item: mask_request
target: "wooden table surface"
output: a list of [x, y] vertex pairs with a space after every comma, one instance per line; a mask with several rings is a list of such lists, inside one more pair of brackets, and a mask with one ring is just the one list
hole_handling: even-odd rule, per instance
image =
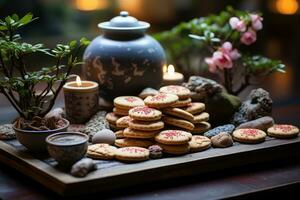
[[[233, 197], [234, 198], [254, 198], [272, 195], [279, 197], [284, 197], [293, 195], [297, 195], [300, 188], [300, 153], [299, 156], [284, 160], [279, 160], [266, 163], [258, 163], [254, 165], [249, 165], [242, 167], [224, 170], [209, 174], [170, 180], [162, 182], [156, 182], [149, 184], [141, 185], [116, 191], [109, 191], [109, 192], [78, 197], [78, 199], [87, 197], [91, 198], [112, 199], [118, 198], [125, 199], [216, 199]], [[0, 163], [0, 199], [26, 199], [30, 200], [41, 199], [64, 199], [47, 189], [14, 170]], [[300, 103], [285, 105], [279, 105], [274, 108], [273, 115], [277, 122], [290, 123], [300, 126]], [[0, 124], [5, 123], [14, 118], [16, 114], [10, 107], [2, 106], [0, 109]], [[159, 174], [152, 174], [155, 176], [159, 176]], [[299, 149], [295, 150], [300, 152]]]

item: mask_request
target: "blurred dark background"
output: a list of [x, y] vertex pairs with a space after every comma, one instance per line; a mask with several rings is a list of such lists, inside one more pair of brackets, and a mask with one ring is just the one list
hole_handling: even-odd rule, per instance
[[[106, 21], [117, 15], [122, 10], [127, 10], [133, 16], [141, 20], [147, 21], [151, 23], [151, 27], [148, 33], [152, 34], [169, 29], [182, 21], [188, 21], [196, 17], [205, 16], [212, 13], [217, 13], [224, 9], [227, 5], [231, 5], [235, 8], [243, 10], [262, 12], [264, 19], [264, 29], [258, 33], [258, 40], [251, 50], [275, 59], [281, 59], [287, 66], [287, 74], [276, 73], [262, 80], [256, 87], [260, 86], [270, 91], [277, 107], [286, 104], [300, 104], [300, 71], [299, 67], [300, 61], [299, 55], [300, 37], [300, 0], [245, 0], [241, 1], [233, 0], [211, 0], [207, 1], [201, 0], [0, 0], [0, 18], [15, 13], [22, 15], [31, 12], [40, 18], [28, 26], [22, 33], [25, 40], [33, 43], [38, 42], [44, 43], [51, 48], [57, 43], [84, 36], [91, 39], [100, 34], [100, 30], [96, 27], [99, 22]], [[0, 97], [2, 104], [4, 100]], [[244, 96], [248, 93], [245, 91]]]

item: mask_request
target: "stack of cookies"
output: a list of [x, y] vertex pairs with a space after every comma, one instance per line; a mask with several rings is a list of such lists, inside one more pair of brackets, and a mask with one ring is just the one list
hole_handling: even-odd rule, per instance
[[156, 135], [155, 140], [165, 153], [179, 155], [188, 153], [190, 150], [189, 141], [191, 140], [192, 136], [192, 134], [191, 133], [179, 130], [165, 130]]
[[124, 138], [116, 140], [115, 145], [120, 147], [133, 146], [144, 147], [148, 147], [153, 144], [152, 140], [155, 136], [157, 134], [164, 128], [164, 124], [161, 120], [162, 113], [158, 110], [144, 106], [139, 106], [133, 108], [129, 110], [129, 116], [125, 116], [117, 120], [117, 127], [124, 128], [123, 133], [122, 132]]
[[110, 128], [115, 131], [119, 130], [123, 127], [117, 127], [117, 123], [116, 125], [117, 120], [123, 116], [128, 116], [128, 111], [132, 108], [136, 107], [137, 106], [143, 106], [144, 104], [143, 100], [141, 98], [134, 96], [121, 96], [114, 99], [114, 105], [113, 112], [107, 114], [106, 117], [107, 122], [108, 120], [109, 126]]
[[162, 87], [159, 91], [160, 93], [156, 95], [146, 97], [144, 101], [147, 106], [155, 108], [162, 110], [163, 114], [164, 114], [163, 121], [165, 124], [169, 125], [169, 128], [175, 129], [181, 129], [190, 132], [194, 134], [200, 134], [210, 129], [210, 125], [207, 121], [209, 120], [209, 113], [204, 112], [205, 108], [205, 104], [198, 102], [191, 102], [190, 94], [191, 96], [190, 90], [182, 86], [172, 85]]

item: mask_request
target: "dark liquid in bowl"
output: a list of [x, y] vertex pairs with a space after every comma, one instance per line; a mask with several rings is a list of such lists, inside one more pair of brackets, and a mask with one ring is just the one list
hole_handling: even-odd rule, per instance
[[82, 143], [86, 141], [86, 138], [82, 136], [78, 135], [66, 134], [62, 134], [64, 135], [58, 135], [52, 138], [51, 141], [53, 143], [59, 145], [73, 145]]

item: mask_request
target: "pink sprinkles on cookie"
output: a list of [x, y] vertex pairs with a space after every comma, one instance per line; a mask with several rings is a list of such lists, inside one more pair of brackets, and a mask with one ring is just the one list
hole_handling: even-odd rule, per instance
[[184, 136], [180, 131], [172, 130], [167, 132], [162, 133], [164, 138], [171, 139], [175, 138], [173, 137]]
[[274, 130], [279, 129], [283, 132], [285, 133], [289, 132], [293, 130], [293, 126], [289, 125], [282, 124], [280, 125], [276, 124], [278, 125], [275, 125], [273, 126]]
[[181, 91], [183, 89], [181, 87], [175, 86], [167, 86], [167, 90], [171, 92], [175, 92], [176, 93]]
[[151, 98], [152, 101], [158, 101], [163, 100], [167, 98], [167, 95], [162, 93], [157, 95], [156, 95]]
[[146, 149], [139, 148], [133, 147], [125, 147], [121, 149], [122, 152], [137, 153], [142, 153], [146, 152]]
[[137, 98], [133, 97], [125, 97], [124, 99], [127, 101], [132, 103], [133, 102], [139, 100]]
[[242, 129], [242, 134], [244, 134], [250, 136], [256, 136], [258, 133], [259, 132], [255, 129], [244, 129], [243, 131]]
[[137, 107], [135, 108], [134, 108], [133, 112], [143, 113], [147, 115], [151, 113], [151, 112], [154, 110], [148, 107]]

